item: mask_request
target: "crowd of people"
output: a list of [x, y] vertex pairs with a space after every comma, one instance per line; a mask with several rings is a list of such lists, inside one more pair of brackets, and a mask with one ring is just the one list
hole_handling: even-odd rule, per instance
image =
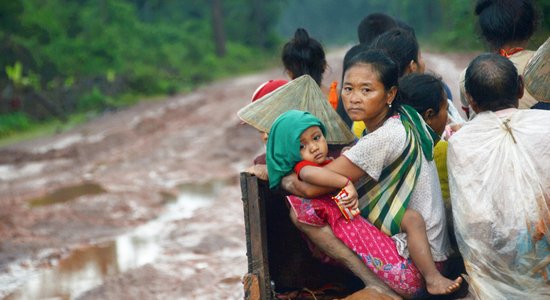
[[[348, 50], [344, 58], [340, 89], [323, 87], [321, 78], [327, 66], [323, 46], [300, 27], [283, 49], [282, 60], [291, 82], [307, 76], [314, 81], [323, 93], [313, 101], [328, 101], [337, 114], [326, 114], [343, 120], [348, 127], [329, 126], [335, 121], [290, 107], [280, 115], [274, 116], [269, 130], [259, 130], [267, 149], [247, 171], [269, 182], [270, 188], [286, 190], [291, 220], [308, 240], [312, 254], [324, 262], [337, 263], [347, 268], [363, 281], [366, 291], [391, 299], [420, 299], [435, 295], [449, 295], [468, 287], [469, 294], [476, 299], [548, 299], [550, 295], [550, 232], [550, 130], [548, 58], [550, 39], [535, 51], [525, 50], [536, 28], [537, 14], [532, 0], [478, 0], [475, 9], [482, 37], [486, 40], [490, 51], [475, 57], [458, 78], [463, 113], [453, 105], [450, 89], [436, 74], [426, 73], [421, 51], [413, 28], [400, 20], [381, 13], [367, 15], [358, 26], [359, 43]], [[271, 80], [254, 91], [252, 102], [240, 112], [262, 105], [281, 105], [268, 98], [292, 86], [285, 80]], [[355, 140], [335, 154], [330, 152], [326, 135], [348, 130], [355, 135]], [[464, 274], [460, 276], [450, 271], [448, 263], [452, 255], [463, 258]]]

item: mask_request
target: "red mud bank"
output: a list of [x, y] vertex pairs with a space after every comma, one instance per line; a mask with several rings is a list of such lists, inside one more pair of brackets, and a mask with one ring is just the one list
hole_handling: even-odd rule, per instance
[[[0, 259], [0, 299], [21, 299], [15, 291], [28, 281], [29, 272], [59, 271], [56, 278], [61, 282], [64, 274], [79, 268], [79, 259], [74, 259], [76, 253], [85, 253], [99, 264], [99, 274], [104, 279], [90, 288], [82, 288], [76, 292], [53, 288], [38, 294], [26, 294], [31, 298], [57, 297], [69, 299], [243, 299], [241, 279], [247, 268], [243, 212], [238, 175], [263, 148], [256, 130], [239, 122], [236, 112], [250, 101], [251, 94], [260, 83], [272, 78], [285, 78], [281, 68], [265, 72], [218, 82], [186, 95], [172, 97], [161, 101], [145, 103], [120, 111], [106, 114], [88, 123], [64, 133], [0, 148]], [[113, 270], [113, 255], [123, 260], [129, 256], [126, 248], [111, 244], [117, 237], [134, 231], [142, 225], [166, 215], [169, 208], [188, 186], [209, 186], [213, 183], [220, 183], [215, 190], [209, 189], [209, 201], [193, 208], [193, 214], [163, 220], [161, 229], [154, 234], [155, 258], [134, 268]], [[471, 56], [452, 57], [436, 54], [425, 54], [427, 67], [440, 73], [455, 92], [451, 77], [460, 72]], [[340, 80], [342, 50], [329, 56], [330, 69], [325, 81]], [[183, 206], [171, 208], [173, 213], [191, 208]], [[432, 62], [443, 69], [431, 67]], [[139, 240], [137, 233], [131, 236]], [[201, 201], [199, 192], [195, 196]]]

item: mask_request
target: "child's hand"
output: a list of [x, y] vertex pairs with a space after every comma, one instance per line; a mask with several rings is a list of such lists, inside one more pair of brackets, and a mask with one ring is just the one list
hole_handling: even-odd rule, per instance
[[344, 188], [348, 194], [347, 196], [341, 199], [341, 202], [343, 206], [347, 207], [351, 210], [359, 209], [358, 208], [358, 194], [352, 182], [350, 180], [347, 185]]

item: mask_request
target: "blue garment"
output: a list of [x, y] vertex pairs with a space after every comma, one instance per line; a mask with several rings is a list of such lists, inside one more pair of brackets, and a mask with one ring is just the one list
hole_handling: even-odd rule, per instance
[[538, 103], [531, 107], [531, 109], [535, 109], [550, 110], [550, 103], [540, 102], [538, 102]]
[[447, 84], [444, 82], [442, 82], [443, 84], [444, 89], [447, 95], [447, 98], [451, 100], [453, 100], [452, 92], [451, 91]]

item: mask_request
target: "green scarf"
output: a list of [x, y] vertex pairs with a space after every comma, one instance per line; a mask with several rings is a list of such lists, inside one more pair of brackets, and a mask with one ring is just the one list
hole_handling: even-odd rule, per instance
[[266, 158], [269, 181], [269, 185], [271, 189], [278, 187], [283, 177], [289, 174], [293, 169], [296, 164], [302, 160], [300, 152], [300, 136], [305, 130], [313, 126], [319, 126], [324, 136], [326, 136], [326, 130], [324, 126], [318, 118], [308, 112], [297, 110], [290, 110], [280, 115], [274, 122], [269, 132], [266, 150]]
[[420, 173], [422, 157], [423, 154], [429, 161], [433, 160], [433, 147], [439, 137], [424, 121], [415, 109], [404, 104], [399, 110], [400, 118], [406, 132], [406, 147], [401, 155], [393, 162], [383, 169], [378, 182], [371, 180], [357, 190], [361, 197], [359, 206], [362, 216], [366, 218], [375, 226], [388, 235], [393, 235], [401, 231], [400, 225]]

